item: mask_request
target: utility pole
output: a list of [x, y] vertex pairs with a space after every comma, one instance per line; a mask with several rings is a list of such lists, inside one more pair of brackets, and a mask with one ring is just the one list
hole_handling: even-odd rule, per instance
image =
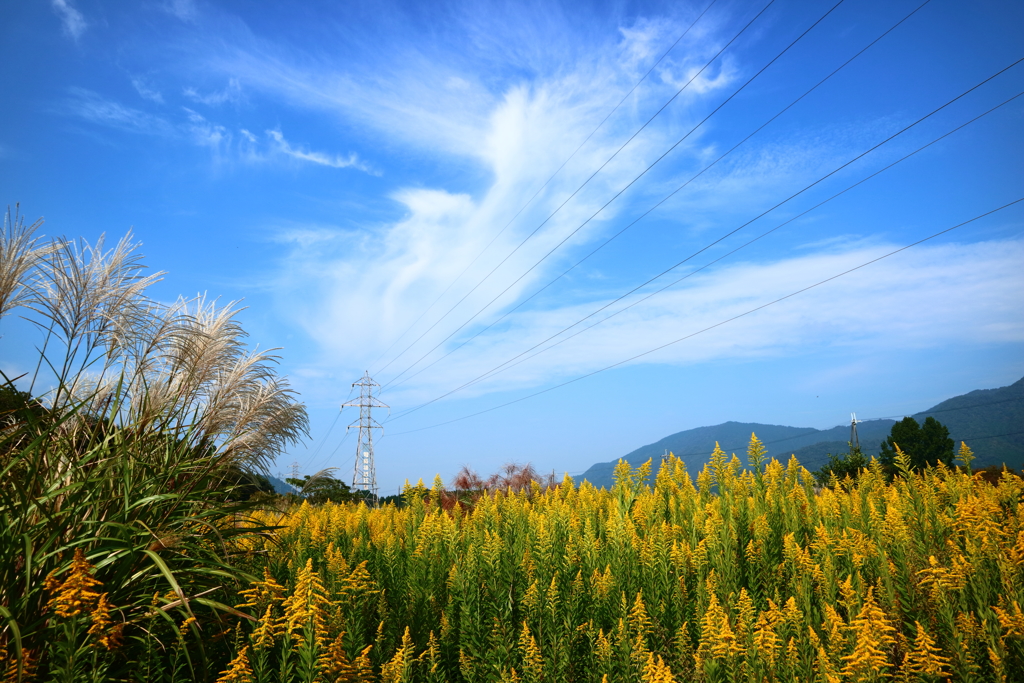
[[851, 413], [851, 436], [850, 440], [851, 448], [852, 449], [860, 450], [859, 440], [856, 426], [858, 422], [855, 413]]
[[372, 418], [372, 408], [390, 408], [374, 396], [374, 392], [380, 390], [380, 385], [372, 380], [367, 371], [361, 379], [351, 386], [360, 388], [360, 397], [358, 401], [346, 403], [341, 407], [358, 407], [360, 411], [359, 419], [349, 425], [348, 429], [358, 426], [359, 432], [354, 469], [352, 491], [362, 491], [371, 496], [375, 505], [377, 498], [377, 488], [374, 459], [372, 433], [374, 429], [384, 429], [379, 423]]

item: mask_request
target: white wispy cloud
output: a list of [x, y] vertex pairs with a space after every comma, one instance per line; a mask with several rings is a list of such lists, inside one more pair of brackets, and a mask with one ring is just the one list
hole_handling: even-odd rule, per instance
[[[679, 182], [678, 171], [710, 159], [713, 151], [698, 133], [674, 152], [675, 174], [656, 169], [621, 202], [614, 204], [573, 235], [613, 193], [624, 187], [695, 121], [694, 104], [731, 86], [740, 71], [735, 65], [718, 68], [656, 121], [563, 208], [558, 207], [677, 88], [718, 41], [706, 34], [664, 63], [661, 76], [650, 80], [541, 191], [545, 179], [559, 167], [636, 79], [640, 56], [650, 58], [652, 35], [679, 35], [679, 22], [646, 22], [623, 31], [615, 49], [553, 69], [544, 67], [535, 50], [520, 49], [513, 58], [543, 73], [486, 86], [480, 72], [456, 67], [441, 54], [432, 61], [418, 53], [384, 83], [368, 77], [359, 82], [323, 63], [310, 64], [266, 50], [237, 53], [219, 65], [260, 89], [306, 109], [335, 112], [374, 130], [388, 130], [408, 145], [437, 154], [471, 157], [488, 180], [477, 193], [466, 193], [440, 187], [397, 188], [391, 195], [406, 212], [400, 220], [342, 232], [287, 230], [280, 239], [294, 241], [273, 287], [287, 313], [322, 347], [326, 358], [346, 358], [356, 367], [365, 367], [427, 308], [434, 306], [421, 324], [395, 347], [395, 354], [465, 295], [454, 315], [424, 335], [423, 341], [395, 366], [400, 369], [438, 342], [446, 349], [517, 302], [588, 243], [607, 234], [609, 221], [629, 212], [635, 200], [661, 196]], [[732, 211], [809, 174], [836, 150], [818, 141], [758, 149], [718, 176], [693, 186], [694, 198], [674, 200], [673, 211], [694, 216], [727, 204]], [[459, 357], [458, 372], [425, 373], [412, 387], [431, 391], [494, 362], [508, 351], [504, 335], [484, 335]], [[541, 337], [557, 322], [579, 311], [568, 308], [511, 318], [514, 332], [507, 336], [520, 342]], [[497, 304], [449, 342], [442, 341], [462, 321], [498, 296]], [[568, 246], [521, 279], [517, 278], [569, 235]], [[319, 163], [340, 158], [303, 153], [302, 159]], [[553, 374], [544, 368], [532, 379], [514, 379], [527, 384]], [[340, 334], [344, 329], [360, 329], [360, 335]], [[537, 231], [521, 248], [518, 244], [537, 227]], [[680, 229], [695, 229], [689, 218]], [[593, 293], [572, 297], [593, 300]], [[553, 352], [554, 366], [564, 362]]]
[[[277, 151], [287, 156], [304, 161], [334, 168], [355, 168], [371, 174], [379, 174], [359, 159], [353, 151], [346, 156], [338, 155], [333, 155], [321, 152], [307, 150], [292, 146], [285, 138], [281, 130], [267, 130], [266, 134], [273, 142]], [[250, 141], [255, 141], [254, 137], [249, 133]]]
[[191, 23], [196, 21], [198, 14], [198, 8], [194, 0], [167, 0], [161, 6], [166, 12], [185, 22]]
[[86, 29], [88, 25], [83, 14], [68, 0], [51, 0], [51, 4], [61, 21], [63, 30], [65, 34], [75, 40], [79, 39]]
[[[515, 89], [531, 90], [537, 83], [575, 108], [574, 118], [597, 122], [650, 64], [654, 41], [678, 36], [685, 24], [676, 18], [641, 19], [616, 34], [595, 40], [594, 27], [554, 6], [545, 14], [510, 5], [495, 13], [467, 4], [445, 8], [435, 18], [447, 40], [432, 43], [410, 38], [400, 16], [378, 33], [371, 27], [357, 32], [337, 27], [336, 51], [304, 52], [301, 47], [271, 42], [231, 21], [232, 43], [182, 46], [197, 73], [218, 73], [244, 81], [247, 88], [303, 109], [332, 115], [385, 137], [390, 144], [400, 143], [437, 153], [461, 155], [490, 163], [489, 148], [477, 144], [491, 129], [491, 115]], [[698, 68], [721, 45], [710, 17], [686, 39], [622, 111], [625, 116], [637, 116], [680, 86], [678, 79]], [[687, 114], [689, 105], [711, 90], [725, 86], [735, 70], [715, 67], [712, 74], [696, 80], [665, 118]]]
[[[101, 126], [137, 134], [153, 135], [186, 142], [215, 152], [219, 161], [233, 160], [244, 163], [269, 163], [283, 158], [292, 159], [332, 168], [351, 168], [375, 175], [380, 174], [354, 153], [343, 155], [315, 151], [291, 144], [280, 130], [268, 130], [262, 139], [243, 127], [234, 131], [187, 107], [181, 107], [179, 116], [154, 114], [119, 103], [92, 91], [80, 88], [71, 88], [69, 97], [64, 103], [61, 111]], [[141, 95], [145, 89], [145, 81], [133, 82]]]
[[[791, 356], [826, 346], [848, 347], [852, 356], [877, 347], [921, 349], [960, 344], [982, 345], [1024, 341], [1024, 320], [1018, 314], [1019, 293], [1024, 290], [1024, 276], [1018, 266], [1024, 256], [1024, 240], [1014, 239], [964, 244], [924, 245], [636, 360], [634, 363], [684, 365], [727, 359]], [[597, 370], [712, 326], [889, 252], [895, 245], [877, 244], [839, 250], [825, 250], [761, 262], [738, 263], [691, 279], [530, 360], [513, 366], [458, 395], [465, 397], [495, 391], [537, 386]], [[402, 388], [405, 400], [415, 400], [457, 386], [497, 366], [590, 313], [604, 302], [598, 301], [515, 315], [501, 329], [480, 335], [456, 360], [431, 368]], [[623, 307], [621, 303], [587, 322], [586, 326]]]
[[[545, 188], [543, 183], [572, 153], [692, 17], [644, 18], [595, 40], [584, 20], [560, 15], [558, 7], [519, 20], [516, 8], [486, 13], [466, 4], [436, 44], [407, 39], [397, 19], [393, 35], [344, 33], [318, 52], [266, 40], [234, 20], [231, 41], [202, 40], [187, 44], [195, 72], [245, 84], [246, 97], [337, 122], [400, 163], [408, 153], [432, 164], [472, 169], [454, 181], [389, 189], [401, 217], [344, 227], [289, 225], [275, 236], [284, 246], [279, 273], [267, 281], [287, 320], [307, 334], [322, 353], [309, 377], [326, 368], [364, 371], [425, 310], [431, 310], [385, 360], [423, 332], [423, 340], [379, 379], [383, 381], [437, 343], [442, 353], [498, 317], [600, 240], [719, 154], [726, 142], [703, 129], [532, 273], [516, 279], [568, 236], [720, 100], [751, 66], [730, 55], [709, 69], [553, 218], [547, 217], [724, 43], [714, 22], [700, 25], [653, 73]], [[1011, 308], [1023, 281], [1015, 265], [1024, 255], [1021, 241], [925, 246], [636, 362], [686, 364], [718, 359], [793, 354], [825, 344], [923, 346], [953, 342], [984, 344], [1024, 338]], [[825, 225], [821, 240], [804, 245], [792, 254], [720, 267], [628, 310], [605, 324], [477, 386], [467, 394], [536, 386], [599, 368], [720, 321], [876, 256], [893, 245], [863, 239], [829, 242]], [[781, 142], [755, 140], [662, 208], [681, 242], [722, 221], [792, 192], [862, 148], [859, 135], [875, 121], [845, 128], [830, 121], [828, 131], [797, 130]], [[594, 278], [540, 307], [515, 313], [453, 356], [401, 386], [407, 403], [445, 391], [495, 366], [593, 310], [617, 294], [593, 289], [611, 285]], [[332, 168], [371, 169], [357, 155], [315, 151], [322, 145], [260, 125], [239, 129], [232, 140], [255, 163], [285, 158]], [[497, 304], [447, 342], [444, 336], [497, 296]], [[464, 297], [453, 314], [431, 331], [426, 327]], [[838, 231], [873, 234], [876, 229], [843, 224]]]
[[145, 77], [141, 76], [135, 76], [131, 78], [131, 82], [134, 88], [143, 99], [159, 104], [164, 104], [164, 99], [162, 93], [150, 84], [149, 80]]
[[64, 103], [64, 111], [95, 124], [136, 133], [159, 135], [169, 135], [174, 133], [175, 126], [163, 117], [130, 107], [104, 97], [93, 91], [76, 87], [69, 90], [71, 96]]
[[187, 108], [183, 108], [187, 115], [187, 123], [184, 128], [192, 142], [200, 146], [219, 149], [230, 145], [233, 136], [226, 127], [211, 122], [201, 115]]
[[64, 102], [63, 111], [97, 125], [129, 133], [155, 136], [184, 142], [209, 149], [222, 161], [232, 155], [242, 158], [234, 142], [236, 137], [226, 127], [212, 122], [193, 110], [182, 108], [177, 113], [155, 114], [121, 104], [92, 91], [80, 88], [71, 88], [71, 97]]
[[222, 89], [203, 94], [193, 87], [187, 87], [182, 91], [185, 97], [195, 102], [209, 106], [218, 106], [227, 103], [236, 103], [241, 101], [242, 97], [242, 88], [237, 78], [230, 78], [226, 86]]
[[[624, 185], [673, 138], [656, 128], [636, 142], [621, 165], [612, 164], [477, 290], [467, 293], [609, 155], [634, 122], [620, 123], [598, 133], [575, 164], [570, 164], [506, 232], [493, 237], [569, 153], [608, 101], [564, 75], [557, 81], [510, 87], [487, 114], [482, 130], [466, 124], [461, 131], [494, 179], [476, 196], [438, 188], [403, 188], [392, 194], [407, 212], [401, 220], [374, 226], [358, 235], [347, 231], [292, 234], [295, 244], [273, 289], [290, 316], [325, 352], [325, 368], [345, 358], [354, 369], [367, 367], [423, 310], [433, 306], [420, 324], [385, 357], [385, 361], [426, 331], [424, 339], [377, 379], [387, 380], [437, 343], [440, 347], [427, 361], [456, 346], [534, 290], [583, 247], [608, 233], [603, 220], [580, 231], [565, 251], [515, 283], [515, 279], [583, 221], [615, 189]], [[1024, 242], [922, 247], [847, 278], [636, 361], [680, 366], [709, 360], [793, 354], [821, 344], [920, 346], [1024, 340], [1024, 322], [1009, 323], [1024, 280], [1015, 264], [1024, 254]], [[734, 264], [694, 276], [682, 286], [638, 305], [600, 326], [459, 395], [535, 387], [593, 371], [714, 324], [890, 250], [892, 245], [864, 239], [830, 243], [825, 239], [777, 260]], [[674, 201], [672, 209], [682, 230], [701, 232], [700, 215], [746, 212], [809, 182], [861, 147], [862, 135], [837, 126], [834, 137], [817, 130], [745, 149]], [[450, 357], [390, 393], [399, 402], [414, 402], [467, 382], [579, 319], [607, 301], [593, 290], [568, 294], [570, 301], [515, 314]], [[698, 168], [720, 154], [700, 143], [679, 151], [681, 166]], [[677, 175], [652, 178], [638, 197], [659, 196], [680, 179]], [[495, 306], [450, 340], [443, 338], [508, 286]], [[426, 328], [465, 294], [467, 300], [435, 330]], [[633, 205], [612, 206], [603, 219], [626, 217]], [[737, 71], [724, 71], [711, 80], [722, 90]], [[456, 287], [444, 292], [466, 270]]]

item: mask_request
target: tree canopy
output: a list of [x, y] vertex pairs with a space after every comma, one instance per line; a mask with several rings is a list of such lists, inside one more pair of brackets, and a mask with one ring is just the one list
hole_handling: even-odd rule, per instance
[[831, 475], [835, 475], [837, 479], [841, 480], [848, 476], [854, 479], [858, 477], [861, 470], [869, 466], [869, 459], [864, 455], [859, 447], [854, 447], [851, 443], [849, 452], [838, 454], [828, 454], [829, 462], [813, 474], [820, 484], [826, 484], [831, 481]]
[[948, 428], [932, 417], [927, 417], [921, 426], [913, 417], [905, 417], [903, 420], [894, 424], [889, 437], [880, 445], [880, 461], [890, 472], [895, 468], [896, 445], [910, 458], [912, 469], [919, 470], [929, 466], [936, 466], [939, 462], [952, 467], [954, 456], [954, 442], [949, 436]]
[[347, 484], [340, 480], [327, 475], [310, 476], [306, 475], [303, 479], [293, 478], [287, 478], [285, 482], [299, 489], [299, 495], [304, 498], [311, 504], [320, 504], [328, 502], [341, 503], [355, 500], [357, 497]]

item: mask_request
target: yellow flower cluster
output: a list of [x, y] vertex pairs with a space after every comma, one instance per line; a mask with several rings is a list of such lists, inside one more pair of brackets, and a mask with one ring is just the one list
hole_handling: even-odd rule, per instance
[[86, 558], [81, 548], [76, 548], [67, 578], [62, 583], [52, 574], [46, 578], [46, 589], [51, 595], [49, 606], [58, 617], [65, 618], [75, 617], [84, 612], [90, 612], [96, 607], [101, 595], [96, 589], [103, 585], [92, 576], [93, 567]]
[[694, 481], [679, 458], [669, 457], [652, 483], [649, 464], [635, 470], [621, 462], [610, 491], [566, 480], [554, 488], [493, 493], [447, 509], [437, 491], [411, 497], [408, 506], [371, 509], [361, 504], [298, 506], [286, 513], [266, 512], [264, 522], [281, 527], [278, 538], [258, 549], [274, 569], [244, 592], [242, 607], [258, 619], [248, 638], [247, 664], [258, 681], [266, 672], [292, 670], [319, 681], [613, 681], [880, 681], [996, 680], [1024, 666], [1024, 480], [1007, 474], [996, 484], [944, 466], [888, 478], [876, 462], [859, 475], [822, 488], [798, 462], [770, 459], [755, 436], [747, 452], [749, 467], [718, 449]]
[[46, 579], [45, 587], [50, 596], [48, 606], [59, 619], [72, 619], [88, 613], [90, 624], [87, 632], [94, 642], [108, 650], [115, 650], [120, 644], [123, 637], [124, 623], [112, 620], [111, 613], [114, 609], [108, 598], [108, 593], [100, 593], [103, 583], [93, 577], [94, 567], [87, 559], [81, 548], [76, 548], [66, 579], [62, 583], [52, 572]]

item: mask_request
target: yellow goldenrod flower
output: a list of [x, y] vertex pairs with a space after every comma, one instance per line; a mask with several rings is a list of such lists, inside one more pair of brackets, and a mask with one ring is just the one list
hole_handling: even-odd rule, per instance
[[91, 623], [88, 634], [96, 639], [98, 644], [110, 651], [116, 649], [120, 643], [123, 633], [124, 626], [122, 623], [114, 624], [110, 617], [111, 606], [107, 597], [107, 593], [103, 593], [100, 597], [96, 607], [90, 615]]
[[755, 624], [755, 618], [756, 610], [752, 599], [746, 588], [741, 588], [739, 596], [737, 600], [736, 607], [738, 617], [736, 628], [738, 638], [745, 641], [747, 637], [752, 631]]
[[630, 627], [634, 634], [646, 637], [651, 630], [652, 624], [647, 612], [643, 599], [642, 591], [637, 593], [635, 600], [629, 614], [628, 620]]
[[357, 596], [370, 595], [380, 593], [367, 568], [369, 561], [364, 561], [358, 564], [344, 580], [342, 585], [341, 592], [347, 596]]
[[48, 606], [60, 617], [67, 618], [92, 611], [100, 598], [100, 594], [96, 589], [102, 586], [101, 582], [92, 577], [93, 566], [87, 561], [81, 548], [76, 548], [68, 577], [62, 584], [55, 579], [48, 580], [46, 586], [52, 596]]
[[1018, 602], [1014, 600], [1008, 609], [1004, 609], [998, 606], [993, 606], [992, 608], [998, 618], [1000, 625], [1006, 632], [1005, 636], [1024, 638], [1024, 615]]
[[846, 663], [842, 673], [853, 681], [870, 680], [884, 675], [889, 666], [889, 652], [895, 641], [894, 635], [895, 629], [890, 623], [888, 618], [874, 600], [874, 587], [870, 587], [858, 616], [851, 621], [850, 627], [854, 634], [854, 649], [852, 653], [842, 658]]
[[992, 667], [995, 676], [994, 680], [1000, 683], [1005, 683], [1007, 679], [1006, 680], [1003, 658], [1000, 653], [988, 646], [987, 650]]
[[665, 664], [661, 656], [656, 657], [649, 653], [646, 665], [643, 672], [642, 683], [675, 683], [675, 679], [672, 675], [670, 668]]
[[264, 567], [264, 581], [254, 581], [249, 588], [239, 591], [239, 595], [246, 597], [245, 601], [236, 607], [240, 608], [255, 607], [262, 611], [268, 604], [281, 601], [286, 590], [271, 575], [268, 567]]
[[251, 636], [251, 641], [254, 651], [272, 648], [276, 638], [280, 635], [281, 623], [273, 617], [273, 605], [268, 605], [264, 614], [258, 622]]
[[525, 620], [519, 638], [519, 648], [523, 663], [523, 676], [525, 681], [539, 681], [543, 680], [544, 674], [544, 659], [534, 637], [530, 631]]
[[414, 659], [413, 646], [408, 626], [406, 626], [401, 643], [394, 655], [388, 662], [383, 665], [381, 672], [381, 683], [409, 683], [411, 679], [411, 672]]
[[19, 676], [19, 662], [16, 656], [8, 656], [6, 649], [0, 645], [0, 675], [2, 675], [2, 683], [19, 683], [23, 681], [30, 681], [34, 675], [36, 665], [35, 654], [33, 650], [27, 648], [22, 650], [22, 657], [20, 665], [20, 679]]
[[228, 667], [217, 680], [216, 683], [253, 683], [253, 674], [248, 659], [248, 646], [244, 646], [240, 651], [236, 657], [229, 663]]
[[754, 630], [754, 645], [760, 657], [770, 664], [775, 663], [780, 645], [780, 640], [775, 628], [780, 618], [774, 604], [769, 600], [772, 609], [759, 613]]
[[918, 676], [929, 676], [944, 677], [949, 675], [947, 668], [949, 664], [949, 659], [941, 654], [942, 650], [935, 646], [935, 642], [919, 622], [915, 622], [917, 631], [912, 649], [908, 652], [904, 665], [907, 673]]

